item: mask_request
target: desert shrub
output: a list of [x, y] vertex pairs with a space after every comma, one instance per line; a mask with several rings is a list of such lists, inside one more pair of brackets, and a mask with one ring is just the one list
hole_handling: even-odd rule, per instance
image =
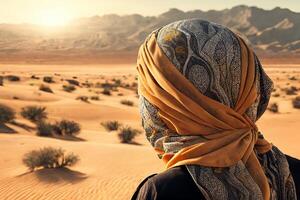
[[273, 93], [273, 97], [279, 97], [281, 95], [279, 93], [275, 93], [274, 95]]
[[134, 105], [133, 101], [127, 100], [121, 100], [121, 104], [129, 106], [133, 106]]
[[100, 100], [99, 96], [91, 96], [90, 99], [95, 101], [99, 101]]
[[289, 76], [289, 80], [293, 80], [291, 81], [296, 80], [298, 79], [294, 76], [290, 77]]
[[6, 79], [13, 82], [20, 81], [20, 77], [15, 75], [8, 75], [4, 77], [6, 78]]
[[101, 124], [107, 131], [111, 131], [118, 130], [121, 125], [122, 124], [117, 121], [115, 119], [114, 121], [110, 121], [102, 122]]
[[75, 99], [78, 100], [80, 100], [87, 103], [89, 102], [88, 99], [88, 97], [86, 96], [79, 96]]
[[121, 86], [122, 83], [120, 79], [113, 79], [114, 83], [114, 86], [117, 87]]
[[109, 96], [111, 95], [111, 90], [107, 88], [104, 88], [102, 92], [102, 94]]
[[20, 113], [23, 118], [30, 120], [30, 121], [35, 123], [43, 120], [47, 118], [47, 116], [46, 107], [34, 106], [27, 106], [22, 108], [21, 113]]
[[121, 143], [131, 143], [136, 136], [141, 133], [139, 130], [132, 128], [128, 126], [124, 127], [122, 127], [119, 132], [118, 134], [119, 140], [120, 138]]
[[43, 76], [43, 81], [47, 83], [54, 83], [53, 78], [50, 76], [45, 76], [44, 78]]
[[299, 109], [300, 109], [300, 96], [298, 96], [292, 100], [293, 107]]
[[66, 120], [62, 120], [57, 122], [53, 125], [53, 130], [56, 134], [61, 135], [76, 135], [80, 133], [81, 129], [80, 124], [74, 121]]
[[35, 80], [41, 79], [35, 75], [33, 75], [32, 74], [31, 79], [37, 79]]
[[79, 81], [72, 79], [66, 79], [66, 80], [69, 84], [79, 86], [80, 85]]
[[32, 171], [33, 171], [37, 168], [59, 168], [71, 166], [75, 165], [79, 160], [79, 157], [73, 153], [66, 154], [64, 150], [60, 148], [46, 147], [45, 147], [38, 150], [34, 150], [29, 152], [25, 154], [22, 161], [23, 161], [24, 165], [30, 169]]
[[72, 85], [64, 85], [62, 86], [64, 91], [68, 92], [72, 92], [77, 89], [76, 88], [76, 87]]
[[48, 86], [43, 84], [41, 84], [39, 88], [39, 90], [50, 93], [53, 93], [52, 89]]
[[0, 105], [0, 124], [3, 123], [7, 123], [13, 121], [15, 118], [15, 111], [11, 108], [5, 105], [1, 104]]
[[52, 136], [53, 132], [53, 125], [50, 123], [43, 121], [41, 121], [37, 123], [37, 134], [38, 136], [42, 136], [47, 137]]
[[286, 94], [289, 95], [296, 95], [298, 90], [296, 87], [292, 86], [290, 87], [285, 89]]
[[4, 80], [3, 76], [0, 76], [0, 86], [3, 86], [3, 81], [4, 83], [3, 78]]
[[269, 110], [274, 113], [278, 113], [279, 109], [279, 107], [277, 103], [273, 103], [269, 105], [268, 110]]
[[118, 93], [118, 96], [124, 96], [124, 94], [122, 93]]

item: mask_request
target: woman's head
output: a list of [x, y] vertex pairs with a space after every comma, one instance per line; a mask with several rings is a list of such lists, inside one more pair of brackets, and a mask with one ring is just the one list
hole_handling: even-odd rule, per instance
[[[197, 19], [191, 19], [174, 22], [154, 31], [146, 40], [139, 52], [138, 64], [140, 91], [140, 108], [143, 126], [146, 130], [147, 138], [156, 149], [164, 153], [174, 153], [184, 148], [198, 143], [204, 139], [220, 137], [213, 135], [219, 131], [232, 130], [238, 130], [244, 127], [254, 127], [253, 123], [262, 115], [267, 106], [272, 88], [272, 82], [264, 72], [258, 58], [240, 37], [227, 28], [217, 24]], [[242, 124], [230, 124], [235, 121]]]

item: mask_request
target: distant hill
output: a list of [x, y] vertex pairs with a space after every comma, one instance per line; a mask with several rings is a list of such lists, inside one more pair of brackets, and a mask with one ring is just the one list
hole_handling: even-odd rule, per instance
[[29, 24], [0, 24], [0, 60], [7, 60], [19, 57], [26, 59], [44, 60], [49, 55], [51, 58], [68, 56], [70, 59], [78, 57], [95, 57], [103, 55], [110, 55], [121, 54], [125, 56], [130, 52], [135, 55], [138, 47], [149, 33], [156, 28], [177, 20], [191, 18], [199, 18], [209, 20], [229, 27], [245, 36], [258, 53], [266, 56], [279, 55], [300, 55], [300, 14], [287, 9], [277, 8], [270, 10], [266, 10], [255, 7], [250, 7], [241, 5], [233, 8], [218, 11], [214, 10], [206, 11], [196, 10], [185, 12], [174, 8], [157, 16], [144, 16], [136, 14], [120, 16], [114, 14], [77, 19], [71, 22], [68, 26], [55, 29], [47, 28]]

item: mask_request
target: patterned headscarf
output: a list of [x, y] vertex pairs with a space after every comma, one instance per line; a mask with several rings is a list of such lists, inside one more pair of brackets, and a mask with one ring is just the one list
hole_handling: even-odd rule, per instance
[[[203, 95], [232, 109], [236, 107], [241, 87], [243, 74], [242, 67], [242, 51], [241, 42], [248, 48], [241, 38], [227, 28], [217, 24], [197, 19], [192, 19], [175, 22], [154, 31], [146, 40], [140, 49], [138, 61], [139, 79], [143, 77], [140, 65], [147, 63], [142, 59], [149, 59], [142, 56], [144, 50], [143, 49], [151, 37], [155, 37], [155, 41], [163, 53], [176, 69]], [[204, 165], [199, 165], [195, 162], [186, 162], [185, 164], [195, 183], [207, 199], [265, 199], [270, 197], [272, 199], [294, 199], [295, 195], [294, 185], [291, 177], [285, 157], [275, 146], [269, 152], [255, 152], [268, 180], [271, 190], [266, 195], [253, 176], [242, 161], [238, 161], [232, 165], [224, 167]], [[168, 114], [168, 110], [161, 111], [150, 99], [148, 99], [140, 89], [140, 111], [142, 119], [142, 124], [145, 130], [147, 138], [158, 153], [159, 157], [164, 159], [168, 163], [172, 157], [187, 148], [198, 144], [207, 139], [206, 133], [192, 134], [188, 134], [176, 131], [181, 129], [171, 128], [167, 121], [162, 119], [161, 112]], [[272, 89], [273, 83], [264, 71], [256, 55], [253, 53], [253, 62], [255, 77], [255, 84], [256, 98], [247, 108], [244, 112], [249, 120], [253, 123], [259, 119], [266, 109]], [[172, 168], [182, 161], [173, 161], [176, 163], [169, 164]], [[257, 137], [263, 140], [263, 136], [260, 132]], [[143, 85], [147, 84], [147, 81], [143, 80]], [[222, 156], [215, 159], [222, 160]], [[268, 170], [271, 166], [273, 170]]]

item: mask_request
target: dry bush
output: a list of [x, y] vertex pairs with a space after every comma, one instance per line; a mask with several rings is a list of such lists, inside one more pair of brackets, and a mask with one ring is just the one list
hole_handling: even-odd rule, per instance
[[84, 102], [89, 103], [88, 99], [90, 99], [86, 96], [79, 96], [75, 99], [78, 100], [80, 100]]
[[102, 92], [102, 94], [109, 96], [111, 95], [111, 90], [107, 88], [104, 88]]
[[276, 93], [271, 96], [275, 97], [279, 97], [281, 95], [278, 93]]
[[53, 93], [52, 89], [48, 86], [43, 84], [41, 84], [39, 88], [39, 90], [49, 93]]
[[293, 107], [299, 109], [300, 109], [300, 96], [298, 96], [292, 100]]
[[39, 80], [40, 78], [35, 75], [33, 75], [32, 74], [31, 79], [34, 79]]
[[132, 143], [133, 139], [139, 134], [142, 133], [139, 130], [132, 128], [128, 126], [124, 127], [122, 127], [119, 132], [118, 135], [119, 138], [121, 143]]
[[296, 87], [292, 86], [290, 87], [285, 89], [286, 95], [296, 95], [298, 90]]
[[134, 104], [134, 102], [129, 100], [121, 100], [121, 104], [129, 106], [133, 106]]
[[15, 75], [9, 75], [5, 76], [6, 79], [10, 81], [15, 82], [20, 81], [20, 77]]
[[49, 76], [45, 76], [44, 78], [43, 76], [43, 81], [47, 83], [54, 83], [53, 78], [54, 77]]
[[121, 123], [115, 120], [114, 121], [110, 121], [102, 122], [101, 125], [108, 131], [113, 131], [118, 130], [121, 125], [122, 125]]
[[38, 150], [34, 150], [29, 152], [24, 155], [23, 160], [22, 160], [25, 166], [29, 168], [29, 170], [33, 171], [37, 168], [59, 168], [72, 166], [79, 162], [79, 156], [78, 156], [73, 153], [66, 154], [64, 150], [60, 148], [46, 147], [45, 147]]
[[35, 123], [40, 121], [44, 121], [42, 120], [47, 119], [47, 116], [46, 107], [36, 106], [26, 106], [21, 109], [21, 113], [20, 113], [23, 118], [30, 120], [30, 121]]
[[100, 100], [99, 96], [91, 96], [90, 99], [95, 101], [99, 101]]
[[66, 79], [66, 80], [69, 84], [79, 86], [80, 84], [80, 82], [76, 80], [72, 79]]
[[61, 120], [52, 125], [54, 133], [58, 134], [59, 135], [76, 135], [80, 133], [81, 129], [80, 124], [74, 121], [68, 120]]
[[0, 86], [3, 86], [4, 79], [3, 76], [0, 76]]
[[268, 110], [274, 113], [278, 113], [279, 109], [279, 107], [277, 103], [273, 103], [269, 105]]
[[68, 92], [72, 92], [77, 89], [76, 88], [76, 87], [72, 85], [63, 85], [62, 87], [64, 91]]
[[5, 123], [12, 122], [15, 118], [15, 111], [11, 108], [3, 104], [0, 104], [0, 124]]
[[36, 133], [38, 136], [49, 137], [53, 135], [53, 125], [50, 123], [43, 121], [41, 121], [37, 123], [37, 133]]

